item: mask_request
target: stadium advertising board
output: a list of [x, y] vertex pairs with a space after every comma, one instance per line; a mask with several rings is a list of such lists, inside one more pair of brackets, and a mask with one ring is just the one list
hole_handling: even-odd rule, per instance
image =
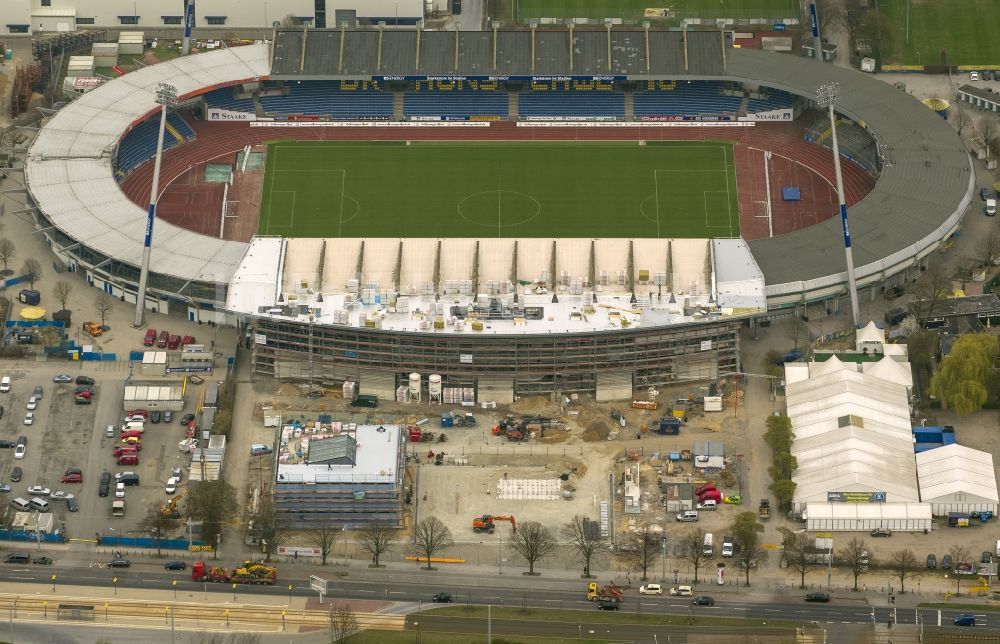
[[733, 117], [721, 115], [717, 116], [693, 115], [660, 115], [658, 116], [642, 116], [637, 119], [641, 121], [658, 122], [690, 121], [707, 122], [720, 122], [731, 121]]
[[585, 76], [536, 76], [522, 75], [500, 76], [430, 76], [399, 75], [395, 76], [372, 76], [370, 80], [378, 82], [399, 81], [445, 81], [449, 82], [460, 81], [522, 81], [539, 82], [562, 81], [605, 81], [609, 82], [618, 81], [624, 81], [629, 78], [623, 75]]
[[781, 109], [749, 114], [738, 118], [745, 121], [787, 121], [789, 122], [793, 120], [793, 109]]
[[252, 113], [242, 112], [238, 112], [215, 108], [208, 108], [207, 113], [207, 121], [253, 121], [257, 120], [256, 115]]

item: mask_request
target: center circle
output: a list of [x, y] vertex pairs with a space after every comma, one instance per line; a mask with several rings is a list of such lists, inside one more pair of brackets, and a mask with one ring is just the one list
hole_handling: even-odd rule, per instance
[[541, 204], [537, 199], [524, 193], [512, 190], [501, 189], [484, 191], [471, 194], [459, 201], [457, 205], [458, 214], [463, 219], [475, 225], [492, 228], [501, 228], [514, 227], [528, 222], [538, 217], [541, 209]]

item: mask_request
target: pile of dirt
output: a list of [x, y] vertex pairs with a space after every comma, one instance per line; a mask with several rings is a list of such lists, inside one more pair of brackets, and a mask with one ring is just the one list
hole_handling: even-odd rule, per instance
[[510, 407], [510, 411], [517, 414], [532, 414], [541, 413], [551, 409], [553, 405], [548, 398], [543, 396], [531, 396], [524, 397], [514, 403]]
[[588, 426], [582, 435], [582, 440], [586, 442], [591, 442], [606, 441], [611, 430], [611, 429], [607, 423], [603, 421], [595, 421]]

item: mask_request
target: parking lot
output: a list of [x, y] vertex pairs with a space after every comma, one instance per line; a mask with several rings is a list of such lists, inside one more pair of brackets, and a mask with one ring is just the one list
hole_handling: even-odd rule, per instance
[[[93, 539], [99, 534], [107, 536], [142, 536], [140, 525], [150, 506], [159, 506], [166, 502], [165, 484], [172, 468], [183, 467], [185, 475], [176, 493], [183, 493], [187, 483], [187, 461], [178, 450], [178, 443], [183, 437], [183, 427], [178, 423], [184, 412], [192, 411], [199, 392], [197, 387], [189, 387], [186, 394], [192, 408], [174, 414], [171, 423], [146, 423], [138, 466], [117, 466], [111, 450], [120, 439], [117, 433], [113, 439], [104, 435], [107, 425], [122, 425], [123, 383], [128, 374], [127, 368], [67, 363], [21, 363], [0, 373], [11, 378], [11, 391], [0, 394], [4, 413], [0, 421], [0, 439], [15, 441], [22, 435], [27, 438], [27, 449], [22, 459], [14, 459], [14, 449], [0, 450], [0, 480], [10, 485], [11, 491], [5, 495], [8, 502], [19, 497], [29, 500], [28, 488], [34, 485], [73, 494], [79, 506], [79, 512], [70, 512], [65, 501], [51, 499], [50, 510], [55, 516], [58, 528], [70, 539]], [[111, 504], [115, 497], [114, 484], [108, 497], [99, 497], [98, 490], [102, 471], [115, 472], [133, 470], [140, 476], [140, 486], [126, 488], [126, 513], [124, 518], [111, 518]], [[75, 377], [83, 374], [94, 378], [92, 405], [74, 403], [75, 382], [60, 384], [53, 382], [53, 377], [61, 373]], [[43, 397], [37, 404], [32, 425], [24, 425], [27, 402], [36, 384], [43, 386]], [[62, 484], [60, 479], [68, 468], [79, 468], [84, 476], [81, 484]], [[22, 469], [21, 481], [11, 482], [11, 474], [15, 465]]]

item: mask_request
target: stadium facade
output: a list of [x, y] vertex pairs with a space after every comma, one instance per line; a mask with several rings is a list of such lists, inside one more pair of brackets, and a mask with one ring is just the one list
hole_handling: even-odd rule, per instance
[[[523, 240], [515, 275], [510, 266], [510, 249], [497, 240], [427, 240], [292, 239], [256, 238], [249, 244], [199, 235], [160, 221], [156, 229], [148, 307], [188, 306], [188, 315], [244, 325], [258, 371], [285, 378], [330, 382], [358, 378], [362, 389], [391, 395], [410, 372], [440, 375], [456, 388], [480, 387], [495, 400], [533, 391], [631, 392], [631, 387], [738, 372], [739, 326], [804, 303], [840, 298], [846, 281], [839, 220], [833, 219], [792, 233], [761, 240], [532, 240]], [[718, 32], [604, 31], [421, 32], [409, 31], [279, 30], [275, 42], [192, 56], [128, 74], [77, 99], [43, 126], [30, 149], [24, 170], [40, 228], [64, 263], [87, 274], [93, 285], [132, 301], [145, 223], [144, 208], [125, 199], [114, 177], [117, 149], [124, 133], [153, 114], [156, 82], [175, 83], [183, 103], [226, 85], [252, 88], [266, 79], [401, 82], [434, 80], [633, 82], [652, 81], [722, 81], [777, 88], [810, 101], [819, 82], [840, 83], [839, 113], [865, 125], [877, 142], [881, 172], [873, 191], [850, 212], [859, 285], [872, 295], [892, 277], [912, 275], [957, 229], [974, 193], [971, 159], [947, 123], [911, 97], [874, 78], [795, 57], [728, 48]], [[424, 266], [395, 268], [401, 242], [404, 257], [423, 256]], [[599, 285], [588, 250], [612, 280]], [[481, 259], [474, 276], [469, 261], [475, 247]], [[645, 264], [653, 269], [644, 281], [633, 271]], [[378, 243], [388, 252], [371, 252]]]
[[[424, 0], [244, 0], [236, 3], [232, 0], [192, 0], [195, 6], [193, 27], [217, 31], [221, 29], [270, 29], [290, 16], [295, 22], [311, 27], [323, 28], [346, 24], [350, 26], [388, 24], [413, 25], [424, 16]], [[183, 26], [185, 0], [142, 0], [138, 2], [121, 2], [117, 0], [4, 0], [0, 5], [0, 32], [6, 35], [72, 32], [81, 29], [103, 28], [120, 29], [177, 30]], [[447, 11], [450, 7], [442, 3], [436, 9]]]

